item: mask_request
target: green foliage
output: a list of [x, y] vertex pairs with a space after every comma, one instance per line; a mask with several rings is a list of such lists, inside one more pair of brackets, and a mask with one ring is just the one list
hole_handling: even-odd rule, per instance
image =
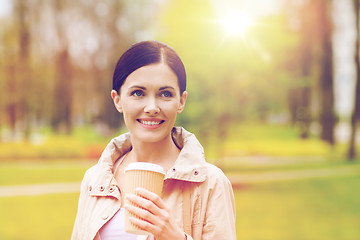
[[357, 239], [360, 235], [360, 229], [357, 227], [360, 220], [360, 196], [357, 192], [357, 187], [360, 183], [360, 176], [353, 177], [341, 177], [301, 181], [294, 181], [253, 185], [245, 187], [242, 191], [235, 192], [235, 196], [237, 211], [237, 235], [239, 239], [253, 240], [256, 239], [273, 240], [302, 239], [312, 240], [327, 239], [338, 240], [336, 239], [350, 240]]
[[233, 127], [228, 139], [225, 144], [227, 155], [234, 156], [254, 155], [271, 156], [324, 156], [331, 152], [331, 147], [325, 143], [315, 138], [305, 140], [303, 139], [299, 139], [297, 131], [292, 127], [287, 125], [271, 124], [264, 124], [249, 123], [245, 124], [241, 124]]
[[100, 134], [91, 126], [75, 127], [72, 135], [54, 134], [48, 127], [34, 132], [34, 139], [30, 139], [30, 141], [8, 142], [0, 143], [0, 159], [5, 159], [9, 158], [14, 159], [19, 159], [23, 158], [27, 159], [36, 158], [49, 158], [53, 159], [66, 158], [98, 158], [111, 138], [121, 133], [121, 129], [112, 136], [104, 136]]
[[209, 160], [217, 164], [226, 163], [226, 158], [239, 158], [248, 156], [267, 157], [287, 157], [290, 159], [300, 157], [318, 157], [326, 159], [331, 157], [341, 159], [344, 155], [346, 151], [344, 145], [339, 144], [335, 147], [331, 147], [331, 146], [313, 136], [308, 139], [300, 139], [297, 129], [287, 124], [264, 124], [254, 121], [255, 122], [250, 122], [231, 125], [228, 135], [224, 139], [220, 139], [216, 136], [212, 136], [208, 141], [204, 141], [205, 152]]
[[[346, 145], [342, 144], [337, 144], [334, 148], [315, 137], [305, 140], [298, 138], [298, 131], [293, 127], [288, 125], [274, 124], [263, 124], [255, 122], [247, 122], [249, 123], [235, 124], [231, 125], [229, 133], [224, 139], [220, 139], [209, 131], [209, 135], [200, 135], [197, 127], [190, 124], [189, 131], [195, 132], [203, 145], [207, 156], [209, 160], [218, 158], [252, 156], [297, 157], [301, 156], [306, 157], [340, 158], [346, 154]], [[25, 159], [48, 158], [54, 160], [64, 158], [83, 158], [98, 159], [103, 150], [112, 137], [118, 136], [127, 130], [120, 130], [112, 136], [104, 136], [96, 132], [94, 128], [90, 126], [74, 128], [73, 135], [62, 135], [54, 134], [47, 128], [37, 132], [40, 137], [40, 141], [18, 142], [14, 142], [0, 143], [0, 160], [13, 159]], [[210, 129], [215, 130], [208, 121], [202, 124], [208, 124]], [[223, 151], [220, 155], [218, 151]]]
[[226, 144], [226, 148], [228, 155], [233, 156], [247, 156], [251, 155], [270, 156], [324, 156], [330, 151], [330, 147], [324, 143], [318, 140], [307, 140], [307, 141], [299, 139], [300, 140], [282, 141], [277, 140], [269, 141], [260, 140], [248, 141], [244, 141], [230, 142]]
[[293, 83], [292, 74], [286, 71], [284, 67], [291, 51], [296, 45], [298, 41], [297, 35], [288, 30], [287, 20], [284, 14], [271, 15], [260, 17], [244, 36], [226, 36], [223, 28], [219, 22], [219, 14], [209, 1], [176, 0], [168, 4], [159, 18], [158, 29], [158, 39], [165, 42], [174, 47], [184, 62], [188, 76], [188, 90], [189, 94], [186, 108], [179, 118], [179, 123], [193, 130], [205, 141], [213, 136], [226, 136], [227, 132], [231, 130], [231, 123], [237, 123], [241, 121], [257, 119], [265, 120], [269, 113], [287, 113], [287, 90]]
[[65, 136], [61, 136], [53, 138], [50, 137], [46, 142], [40, 145], [35, 145], [31, 143], [27, 142], [15, 143], [12, 142], [8, 143], [2, 143], [0, 146], [0, 158], [38, 158], [36, 157], [44, 158], [51, 158], [82, 157], [86, 156], [86, 150], [88, 147], [81, 141], [77, 139]]

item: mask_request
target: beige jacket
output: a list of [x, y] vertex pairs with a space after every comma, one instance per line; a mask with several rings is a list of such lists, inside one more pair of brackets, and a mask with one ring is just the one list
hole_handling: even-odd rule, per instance
[[[231, 240], [236, 239], [235, 226], [235, 206], [233, 193], [231, 185], [229, 181], [220, 169], [210, 164], [205, 162], [204, 152], [202, 147], [194, 135], [181, 128], [173, 128], [172, 135], [174, 141], [181, 150], [180, 154], [173, 167], [166, 173], [162, 197], [181, 228], [184, 229], [183, 218], [183, 189], [190, 189], [190, 206], [191, 226], [192, 236], [187, 235], [187, 239], [202, 240]], [[87, 171], [82, 182], [77, 214], [71, 240], [88, 240], [99, 239], [98, 232], [101, 227], [119, 210], [121, 201], [120, 192], [113, 174], [113, 166], [116, 161], [127, 152], [131, 150], [130, 135], [127, 133], [113, 139], [111, 141], [105, 149], [98, 163]]]

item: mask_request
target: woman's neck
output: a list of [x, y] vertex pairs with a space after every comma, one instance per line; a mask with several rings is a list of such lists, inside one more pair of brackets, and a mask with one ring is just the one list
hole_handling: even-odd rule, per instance
[[175, 144], [172, 139], [170, 135], [161, 141], [157, 142], [147, 142], [137, 141], [132, 139], [132, 149], [128, 156], [131, 160], [131, 162], [148, 162], [157, 164], [162, 166], [166, 172], [170, 167], [172, 167], [176, 160], [180, 152], [180, 151]]

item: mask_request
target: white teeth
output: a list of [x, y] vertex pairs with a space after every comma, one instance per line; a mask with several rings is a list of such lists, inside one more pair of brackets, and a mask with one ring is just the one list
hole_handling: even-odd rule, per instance
[[148, 121], [141, 121], [142, 124], [149, 125], [158, 125], [162, 122]]

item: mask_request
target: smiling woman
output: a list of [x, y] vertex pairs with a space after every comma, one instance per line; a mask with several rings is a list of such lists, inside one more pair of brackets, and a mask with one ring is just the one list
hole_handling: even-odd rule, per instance
[[175, 122], [177, 114], [180, 114], [184, 108], [187, 95], [185, 90], [181, 95], [176, 74], [165, 63], [157, 63], [141, 67], [129, 75], [121, 87], [120, 95], [114, 89], [111, 94], [114, 101], [115, 105], [119, 112], [123, 113], [125, 123], [127, 127], [132, 134], [131, 139], [133, 145], [143, 142], [155, 142], [162, 141], [171, 143], [169, 134]]
[[[236, 239], [235, 226], [235, 205], [233, 191], [229, 181], [221, 170], [205, 161], [203, 149], [194, 135], [179, 127], [174, 127], [176, 116], [183, 111], [187, 97], [185, 68], [177, 53], [168, 45], [155, 41], [144, 41], [131, 46], [120, 58], [114, 71], [112, 97], [116, 109], [123, 114], [124, 120], [129, 132], [113, 139], [107, 146], [98, 163], [87, 171], [82, 182], [78, 211], [72, 236], [72, 240], [90, 240], [94, 239], [109, 240], [122, 239], [131, 240], [148, 239], [165, 240], [169, 239], [178, 240], [222, 239], [231, 240]], [[142, 188], [136, 188], [136, 194], [126, 194], [126, 187], [135, 183], [125, 177], [124, 169], [130, 164], [136, 162], [144, 166], [149, 163], [156, 164], [166, 172], [161, 196]], [[126, 232], [124, 215], [133, 214], [139, 218], [129, 218], [130, 223], [149, 235], [142, 236]]]

